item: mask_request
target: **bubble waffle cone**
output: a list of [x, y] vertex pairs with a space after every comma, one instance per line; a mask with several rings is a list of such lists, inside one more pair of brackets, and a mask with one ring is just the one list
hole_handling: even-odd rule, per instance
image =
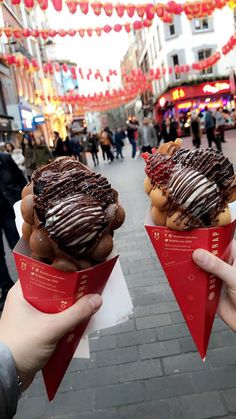
[[212, 149], [190, 151], [178, 148], [173, 148], [173, 144], [167, 145], [152, 155], [144, 157], [146, 161], [146, 171], [145, 190], [151, 201], [151, 209], [145, 223], [146, 229], [159, 260], [165, 273], [201, 357], [205, 358], [211, 331], [220, 296], [222, 281], [216, 277], [203, 271], [195, 265], [192, 259], [192, 252], [199, 247], [211, 252], [227, 262], [230, 254], [231, 245], [235, 230], [235, 223], [232, 219], [228, 203], [232, 201], [235, 195], [235, 177], [232, 164], [220, 153]]
[[[23, 237], [13, 251], [24, 296], [27, 301], [39, 310], [48, 313], [55, 313], [65, 310], [85, 294], [96, 293], [101, 294], [117, 261], [118, 255], [106, 260], [111, 254], [113, 247], [113, 232], [123, 224], [125, 216], [124, 211], [118, 201], [118, 193], [112, 188], [107, 179], [100, 175], [91, 171], [79, 162], [69, 158], [61, 158], [37, 170], [33, 174], [31, 183], [25, 187], [22, 193], [21, 211], [24, 222], [22, 228]], [[58, 345], [55, 352], [43, 370], [43, 374], [49, 400], [53, 399], [73, 355], [83, 334], [88, 322], [86, 322], [64, 337]]]

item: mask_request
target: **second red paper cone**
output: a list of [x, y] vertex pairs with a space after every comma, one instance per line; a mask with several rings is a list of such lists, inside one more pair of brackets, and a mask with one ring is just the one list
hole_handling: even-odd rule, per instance
[[225, 227], [196, 229], [188, 232], [177, 232], [164, 227], [153, 226], [151, 222], [145, 225], [147, 231], [176, 299], [193, 339], [200, 354], [203, 360], [205, 358], [215, 314], [217, 309], [222, 285], [222, 281], [213, 275], [207, 274], [195, 265], [192, 259], [192, 252], [198, 248], [202, 248], [213, 253], [225, 261], [228, 261], [233, 237], [235, 229], [235, 221]]

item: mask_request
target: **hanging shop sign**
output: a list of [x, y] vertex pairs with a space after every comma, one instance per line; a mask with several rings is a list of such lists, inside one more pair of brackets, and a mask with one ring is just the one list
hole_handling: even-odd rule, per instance
[[37, 115], [33, 117], [33, 124], [37, 126], [38, 125], [44, 124], [45, 122], [45, 120], [44, 115]]
[[20, 115], [21, 116], [22, 128], [23, 131], [31, 131], [35, 129], [33, 122], [33, 116], [32, 109], [23, 105], [19, 105]]
[[203, 83], [198, 85], [188, 86], [184, 86], [177, 88], [172, 89], [161, 97], [159, 100], [159, 106], [164, 107], [167, 102], [174, 102], [181, 101], [189, 99], [196, 97], [205, 97], [209, 96], [216, 95], [231, 93], [229, 80], [216, 80], [218, 81]]

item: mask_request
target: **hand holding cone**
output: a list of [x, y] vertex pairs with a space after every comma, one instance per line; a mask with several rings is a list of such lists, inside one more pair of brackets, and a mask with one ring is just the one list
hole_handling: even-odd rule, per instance
[[[206, 249], [226, 262], [228, 262], [233, 237], [235, 229], [235, 222], [231, 222], [231, 215], [227, 204], [233, 201], [236, 195], [235, 178], [232, 164], [220, 153], [212, 149], [190, 151], [167, 145], [162, 146], [162, 154], [158, 149], [153, 155], [145, 156], [147, 177], [144, 182], [145, 190], [151, 200], [151, 213], [152, 221], [148, 222], [145, 226], [167, 278], [200, 354], [203, 359], [205, 358], [212, 326], [220, 295], [222, 283], [220, 279], [216, 277], [217, 270], [209, 267], [206, 271], [213, 274], [208, 274], [197, 267], [192, 260], [192, 252], [199, 247]], [[223, 266], [229, 266], [222, 261]]]

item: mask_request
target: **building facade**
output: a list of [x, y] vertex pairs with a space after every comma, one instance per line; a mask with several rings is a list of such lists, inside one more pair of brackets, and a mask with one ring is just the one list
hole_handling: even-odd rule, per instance
[[[136, 36], [137, 48], [137, 56], [138, 66], [147, 72], [151, 69], [160, 69], [163, 75], [159, 79], [152, 82], [152, 89], [153, 97], [150, 96], [148, 102], [143, 101], [143, 113], [145, 113], [145, 105], [149, 105], [148, 112], [152, 113], [153, 109], [156, 118], [163, 113], [159, 111], [166, 106], [166, 102], [174, 102], [170, 105], [175, 108], [175, 102], [183, 102], [185, 99], [185, 89], [178, 90], [178, 86], [191, 85], [196, 86], [205, 82], [227, 80], [229, 85], [229, 76], [235, 66], [235, 52], [233, 51], [221, 58], [216, 65], [201, 71], [197, 71], [191, 70], [185, 73], [175, 72], [175, 66], [182, 66], [191, 65], [209, 57], [217, 51], [221, 51], [222, 47], [235, 32], [235, 17], [232, 11], [228, 8], [215, 11], [212, 16], [200, 19], [188, 20], [184, 13], [178, 16], [174, 16], [172, 23], [164, 23], [160, 19], [155, 18], [151, 27], [138, 32]], [[211, 93], [209, 86], [207, 94], [204, 97], [213, 108], [221, 104], [232, 108], [233, 104], [230, 88], [226, 89], [224, 84], [224, 95], [220, 101], [218, 96], [215, 100], [214, 94], [219, 93], [221, 89], [221, 84], [212, 87]], [[165, 97], [165, 93], [174, 88], [177, 88], [172, 96]], [[168, 70], [171, 66], [173, 70], [171, 74]], [[200, 90], [197, 88], [196, 93], [196, 98]], [[186, 98], [189, 98], [189, 93], [186, 92]], [[195, 95], [194, 89], [192, 90], [193, 98]], [[181, 110], [186, 109], [182, 106]]]

